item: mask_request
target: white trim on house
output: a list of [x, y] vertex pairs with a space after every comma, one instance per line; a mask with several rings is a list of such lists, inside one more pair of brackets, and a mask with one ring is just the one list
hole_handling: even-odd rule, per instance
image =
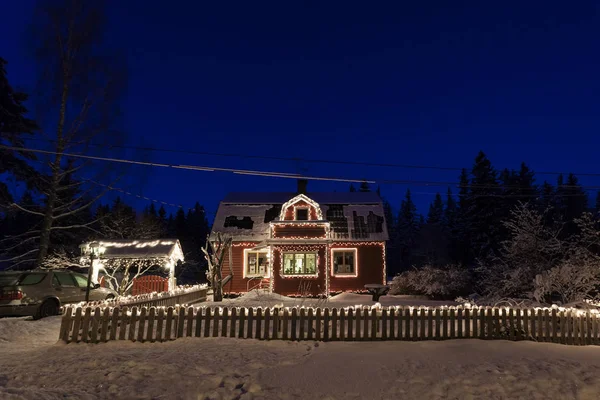
[[[330, 248], [331, 254], [330, 253], [331, 260], [331, 276], [338, 278], [358, 278], [358, 248]], [[353, 268], [355, 272], [349, 273], [335, 273], [335, 264], [334, 253], [337, 252], [353, 252], [354, 254], [353, 258], [354, 262]]]
[[[247, 248], [243, 249], [243, 263], [242, 278], [251, 278], [260, 277], [269, 278], [271, 275], [271, 268], [272, 270], [271, 262], [270, 251], [268, 247], [260, 250], [256, 250], [252, 248]], [[257, 253], [262, 253], [266, 255], [267, 259], [266, 274], [257, 273], [253, 274], [248, 273], [248, 252]], [[258, 264], [257, 266], [257, 272], [258, 270]]]
[[[288, 201], [282, 205], [282, 208], [280, 214], [279, 220], [285, 220], [285, 213], [288, 208], [301, 201], [305, 202], [311, 206], [315, 208], [316, 215], [318, 220], [323, 220], [323, 216], [321, 208], [319, 204], [307, 196], [303, 194], [299, 194]], [[310, 210], [309, 212], [309, 221], [310, 219]], [[295, 211], [294, 213], [294, 221], [295, 219]]]

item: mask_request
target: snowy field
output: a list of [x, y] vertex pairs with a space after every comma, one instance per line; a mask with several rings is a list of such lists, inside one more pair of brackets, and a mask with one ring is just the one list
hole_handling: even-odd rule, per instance
[[[167, 343], [150, 343], [112, 342], [97, 345], [56, 343], [61, 318], [55, 317], [35, 322], [24, 318], [0, 319], [0, 399], [266, 399], [581, 399], [600, 399], [600, 347], [578, 347], [527, 342], [456, 340], [440, 342], [340, 342], [330, 343], [241, 340], [225, 338], [187, 338]], [[329, 306], [358, 304], [355, 300], [368, 304], [365, 296], [345, 295], [329, 302]], [[419, 301], [385, 296], [381, 302], [385, 306], [390, 302]], [[251, 296], [226, 302], [253, 303]], [[271, 298], [273, 302], [293, 300]]]

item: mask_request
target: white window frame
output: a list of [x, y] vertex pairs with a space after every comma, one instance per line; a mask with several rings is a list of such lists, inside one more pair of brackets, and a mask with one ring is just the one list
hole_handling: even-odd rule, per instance
[[[268, 249], [262, 250], [255, 250], [248, 248], [243, 250], [243, 278], [258, 277], [262, 277], [269, 278], [271, 274], [271, 265], [270, 254]], [[248, 271], [248, 257], [249, 253], [261, 253], [266, 255], [267, 261], [266, 274], [254, 273], [256, 274], [250, 274]], [[258, 271], [258, 264], [257, 269]]]
[[[314, 251], [286, 251], [281, 253], [281, 258], [280, 275], [285, 278], [318, 277], [319, 271], [319, 257], [318, 252]], [[299, 254], [303, 254], [305, 255], [304, 259], [306, 260], [306, 254], [315, 254], [315, 273], [311, 274], [312, 273], [296, 274], [289, 274], [285, 273], [285, 267], [284, 263], [286, 254], [290, 254], [294, 255]]]
[[[311, 219], [310, 210], [310, 206], [293, 206], [294, 214], [294, 220], [297, 221], [310, 221]], [[306, 210], [307, 210], [307, 219], [305, 220], [298, 220], [297, 216], [297, 212], [299, 209]]]
[[[354, 278], [358, 277], [358, 248], [331, 248], [331, 276], [342, 278]], [[354, 264], [353, 267], [354, 272], [350, 273], [335, 273], [335, 252], [354, 252], [353, 259]]]

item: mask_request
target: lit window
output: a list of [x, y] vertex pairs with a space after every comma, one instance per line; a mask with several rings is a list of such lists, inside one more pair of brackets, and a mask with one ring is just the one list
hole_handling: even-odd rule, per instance
[[296, 220], [301, 221], [305, 221], [309, 220], [309, 209], [307, 208], [296, 208], [295, 210], [296, 216]]
[[246, 276], [268, 276], [268, 252], [247, 251], [246, 254]]
[[334, 275], [356, 275], [356, 250], [333, 250], [333, 271]]
[[309, 275], [316, 274], [316, 270], [317, 266], [316, 264], [317, 256], [315, 253], [284, 253], [283, 258], [283, 275]]

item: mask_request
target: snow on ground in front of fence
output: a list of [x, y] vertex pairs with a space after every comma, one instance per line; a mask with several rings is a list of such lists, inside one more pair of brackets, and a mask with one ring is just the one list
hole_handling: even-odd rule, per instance
[[[197, 306], [213, 306], [262, 307], [287, 306], [285, 307], [304, 306], [309, 307], [313, 306], [326, 307], [346, 307], [360, 305], [373, 305], [377, 303], [372, 300], [372, 295], [347, 293], [343, 293], [333, 296], [328, 299], [304, 298], [296, 298], [280, 295], [275, 293], [271, 294], [258, 291], [251, 291], [236, 298], [224, 299], [223, 302], [216, 303], [212, 301], [212, 295], [208, 297], [208, 302], [198, 303]], [[415, 296], [397, 296], [387, 295], [380, 297], [379, 303], [383, 306], [426, 306], [457, 305], [458, 303], [451, 301], [437, 301], [429, 300]]]
[[464, 340], [411, 342], [302, 342], [245, 340], [226, 338], [185, 338], [166, 343], [137, 343], [115, 341], [104, 344], [56, 344], [61, 319], [56, 317], [38, 321], [23, 319], [0, 319], [0, 399], [202, 399], [206, 398], [227, 399], [491, 399], [519, 398], [524, 399], [597, 399], [600, 392], [600, 346], [580, 347], [528, 342]]

